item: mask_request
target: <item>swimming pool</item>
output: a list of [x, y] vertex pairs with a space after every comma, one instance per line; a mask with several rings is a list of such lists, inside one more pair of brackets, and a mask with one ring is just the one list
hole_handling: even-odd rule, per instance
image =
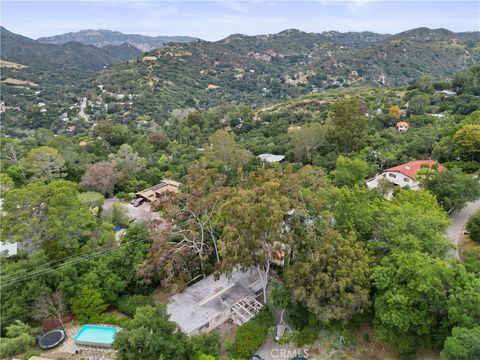
[[74, 338], [75, 344], [81, 345], [85, 345], [107, 347], [111, 347], [114, 340], [116, 333], [121, 329], [112, 327], [91, 325], [84, 325], [77, 333]]

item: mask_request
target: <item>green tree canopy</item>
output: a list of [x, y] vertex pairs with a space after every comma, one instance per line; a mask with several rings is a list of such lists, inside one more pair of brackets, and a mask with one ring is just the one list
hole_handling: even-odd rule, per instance
[[478, 210], [468, 219], [467, 226], [466, 226], [469, 233], [469, 237], [474, 241], [480, 243], [480, 210]]
[[356, 240], [353, 232], [344, 236], [325, 224], [317, 224], [314, 229], [306, 232], [302, 231], [295, 239], [295, 245], [293, 251], [292, 265], [285, 268], [285, 277], [287, 286], [292, 290], [294, 299], [301, 303], [317, 316], [320, 321], [326, 323], [335, 320], [347, 320], [357, 313], [361, 313], [369, 304], [369, 275], [370, 271], [369, 258], [363, 248], [362, 243]]
[[365, 162], [360, 159], [355, 158], [351, 159], [340, 155], [337, 159], [336, 165], [336, 169], [332, 173], [335, 185], [339, 187], [345, 186], [350, 187], [363, 184], [366, 177], [368, 173], [368, 166]]
[[56, 149], [46, 146], [41, 146], [43, 147], [36, 148], [30, 151], [25, 157], [20, 160], [21, 165], [29, 174], [32, 180], [43, 182], [50, 182], [65, 176], [64, 169], [65, 171], [65, 161], [60, 153]]
[[76, 318], [82, 322], [88, 322], [95, 321], [100, 314], [107, 309], [108, 305], [104, 301], [99, 291], [95, 289], [84, 287], [80, 291], [71, 301], [71, 309]]
[[480, 325], [469, 329], [465, 328], [457, 327], [452, 330], [452, 335], [445, 340], [444, 347], [440, 355], [442, 360], [476, 360], [480, 358]]
[[441, 260], [434, 259], [426, 254], [416, 251], [408, 253], [401, 252], [392, 254], [384, 258], [373, 274], [374, 285], [377, 289], [375, 300], [375, 316], [374, 325], [381, 339], [395, 346], [401, 355], [411, 354], [418, 344], [432, 346], [435, 340], [446, 336], [443, 324], [447, 321], [445, 309], [447, 309], [447, 290], [452, 286], [449, 266]]
[[445, 170], [441, 172], [433, 171], [428, 173], [421, 181], [423, 186], [435, 196], [438, 202], [443, 209], [449, 212], [455, 209], [460, 209], [464, 207], [468, 201], [474, 200], [480, 196], [480, 184], [478, 180], [469, 175], [463, 173], [457, 168], [450, 170]]
[[455, 152], [462, 158], [468, 160], [480, 160], [480, 124], [473, 124], [471, 125], [465, 125], [456, 132], [453, 137], [453, 142], [455, 146]]
[[97, 221], [88, 208], [82, 205], [78, 199], [77, 185], [68, 181], [60, 180], [48, 184], [36, 183], [29, 184], [25, 187], [9, 191], [5, 195], [3, 207], [4, 214], [1, 232], [3, 239], [22, 242], [35, 246], [42, 245], [51, 258], [60, 258], [75, 253], [99, 229]]
[[395, 249], [400, 249], [405, 251], [418, 250], [422, 251], [437, 257], [444, 257], [452, 247], [449, 241], [445, 239], [444, 235], [450, 222], [450, 220], [446, 214], [439, 206], [434, 196], [428, 192], [423, 190], [417, 191], [402, 189], [395, 194], [394, 198], [390, 201], [384, 201], [380, 207], [373, 228], [373, 236], [368, 242], [369, 247], [379, 256], [384, 255]]
[[184, 360], [189, 358], [187, 343], [186, 338], [181, 332], [176, 331], [176, 324], [169, 320], [165, 305], [157, 305], [155, 306], [146, 306], [138, 308], [134, 318], [116, 336], [113, 346], [116, 351], [117, 359], [122, 360], [154, 359]]
[[328, 137], [336, 146], [336, 151], [339, 153], [348, 154], [354, 151], [360, 150], [365, 144], [365, 140], [367, 132], [367, 128], [368, 124], [365, 116], [361, 114], [358, 99], [354, 97], [347, 97], [332, 103], [330, 110], [330, 115], [329, 120], [333, 126], [329, 128], [329, 133]]

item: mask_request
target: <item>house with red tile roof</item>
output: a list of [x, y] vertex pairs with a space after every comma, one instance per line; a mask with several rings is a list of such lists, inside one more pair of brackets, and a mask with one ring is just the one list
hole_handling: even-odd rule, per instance
[[445, 169], [442, 165], [438, 163], [434, 160], [416, 160], [410, 162], [387, 169], [383, 172], [382, 176], [387, 180], [399, 186], [404, 187], [409, 187], [413, 189], [418, 189], [420, 185], [419, 181], [417, 181], [417, 172], [422, 168], [435, 169], [440, 172], [444, 171]]
[[396, 123], [396, 127], [398, 132], [406, 132], [409, 128], [409, 123], [404, 121], [400, 121]]

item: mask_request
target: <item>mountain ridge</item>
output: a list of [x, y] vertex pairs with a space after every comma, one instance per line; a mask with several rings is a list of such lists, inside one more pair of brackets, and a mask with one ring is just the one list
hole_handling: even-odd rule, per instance
[[440, 80], [450, 78], [456, 72], [463, 70], [472, 64], [480, 62], [480, 32], [456, 33], [438, 29], [417, 28], [403, 33], [382, 36], [366, 33], [338, 33], [334, 32], [310, 33], [289, 29], [276, 34], [252, 35], [233, 34], [218, 41], [201, 41], [185, 44], [173, 44], [145, 53], [142, 57], [119, 64], [98, 76], [94, 83], [105, 85], [106, 91], [134, 94], [138, 94], [133, 106], [133, 112], [139, 114], [168, 111], [178, 108], [193, 107], [206, 108], [224, 103], [259, 105], [277, 100], [288, 99], [312, 92], [320, 92], [327, 88], [349, 86], [407, 86], [420, 76], [428, 75]]
[[128, 43], [145, 52], [158, 48], [163, 47], [165, 43], [172, 42], [192, 42], [198, 40], [197, 38], [186, 36], [165, 36], [161, 35], [157, 36], [151, 36], [139, 34], [127, 34], [117, 31], [101, 29], [95, 30], [91, 29], [76, 31], [47, 37], [41, 37], [36, 40], [42, 43], [59, 44], [64, 44], [70, 41], [77, 41], [82, 43], [99, 47], [103, 47], [113, 45], [119, 45], [123, 43]]

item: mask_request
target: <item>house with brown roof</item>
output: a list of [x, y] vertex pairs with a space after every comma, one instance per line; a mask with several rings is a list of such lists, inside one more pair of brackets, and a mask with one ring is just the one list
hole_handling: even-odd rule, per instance
[[417, 181], [417, 172], [422, 168], [435, 169], [440, 172], [444, 171], [445, 169], [442, 165], [438, 163], [434, 160], [416, 160], [410, 162], [387, 169], [383, 172], [382, 176], [387, 180], [391, 182], [396, 185], [403, 187], [409, 187], [413, 189], [418, 189], [420, 185], [419, 181]]
[[180, 183], [172, 180], [162, 180], [160, 183], [149, 188], [140, 191], [135, 194], [134, 206], [138, 206], [143, 202], [151, 203], [157, 199], [163, 194], [167, 192], [178, 193], [179, 191]]

